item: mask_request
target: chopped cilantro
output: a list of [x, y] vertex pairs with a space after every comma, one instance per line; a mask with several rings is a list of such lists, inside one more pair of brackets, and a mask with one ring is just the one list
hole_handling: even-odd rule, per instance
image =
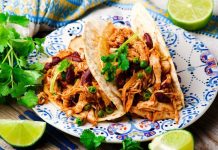
[[89, 86], [88, 89], [89, 93], [93, 93], [92, 94], [96, 93], [96, 87], [94, 86]]
[[143, 150], [143, 148], [141, 147], [139, 142], [135, 141], [134, 142], [131, 138], [127, 138], [122, 141], [122, 146], [123, 146], [121, 150]]
[[[103, 60], [104, 66], [101, 71], [102, 74], [105, 75], [106, 80], [110, 82], [114, 80], [115, 78], [116, 71], [119, 67], [122, 71], [125, 71], [129, 69], [129, 60], [127, 58], [128, 49], [128, 45], [127, 44], [131, 41], [137, 37], [137, 34], [133, 34], [130, 38], [123, 43], [115, 52], [116, 53], [111, 54], [107, 56], [102, 56], [101, 58], [102, 62]], [[117, 62], [119, 63], [116, 63]]]
[[137, 77], [138, 79], [142, 79], [144, 76], [142, 72], [138, 72], [140, 73], [137, 73]]
[[136, 57], [133, 59], [133, 63], [138, 64], [140, 62], [138, 57]]
[[80, 126], [84, 123], [83, 122], [80, 118], [76, 118], [76, 123], [79, 127]]
[[38, 38], [33, 39], [29, 37], [21, 37], [19, 33], [14, 28], [10, 26], [10, 23], [17, 24], [25, 27], [29, 25], [29, 20], [23, 16], [9, 15], [8, 13], [4, 14], [5, 13], [0, 13], [0, 70], [0, 103], [5, 103], [9, 97], [13, 99], [18, 101], [18, 103], [27, 107], [34, 107], [37, 103], [38, 99], [34, 91], [37, 85], [41, 84], [42, 74], [42, 64], [38, 63], [33, 64], [28, 66], [27, 58], [31, 52], [35, 49], [37, 53], [43, 52], [42, 44], [44, 41], [44, 39], [36, 39]]
[[105, 137], [103, 136], [96, 136], [91, 130], [87, 129], [83, 131], [80, 137], [80, 142], [84, 145], [87, 150], [96, 150], [101, 144], [101, 143], [105, 141]]

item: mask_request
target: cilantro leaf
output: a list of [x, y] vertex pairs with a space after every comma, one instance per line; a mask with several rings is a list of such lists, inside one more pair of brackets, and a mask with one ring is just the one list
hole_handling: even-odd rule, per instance
[[101, 144], [101, 143], [105, 141], [105, 137], [103, 136], [95, 136], [95, 135], [91, 130], [87, 129], [86, 130], [85, 129], [80, 137], [80, 142], [85, 146], [87, 150], [96, 150]]
[[29, 20], [24, 16], [10, 15], [9, 18], [9, 22], [12, 23], [20, 25], [24, 27], [27, 27], [29, 23]]
[[98, 147], [102, 144], [101, 143], [105, 141], [105, 137], [103, 136], [97, 136], [96, 138], [95, 136], [93, 143], [94, 141], [94, 145], [96, 149]]
[[2, 25], [0, 25], [0, 37], [1, 41], [0, 39], [0, 45], [4, 47], [6, 47], [9, 39], [10, 38], [9, 35], [9, 31]]
[[37, 62], [35, 63], [30, 65], [29, 68], [29, 69], [38, 71], [42, 71], [44, 69], [44, 65], [41, 63]]
[[14, 80], [17, 82], [22, 82], [26, 85], [30, 85], [39, 84], [41, 83], [41, 73], [37, 72], [39, 71], [29, 70], [25, 70], [18, 68], [14, 68], [13, 70]]
[[50, 92], [53, 93], [54, 93], [54, 90], [55, 82], [57, 78], [60, 73], [66, 71], [66, 69], [70, 66], [70, 62], [66, 59], [63, 60], [58, 64], [56, 69], [54, 73], [54, 75], [51, 80], [50, 87]]
[[10, 90], [12, 91], [11, 94], [12, 97], [15, 98], [22, 96], [26, 91], [25, 83], [21, 82], [20, 81], [17, 85], [16, 83], [12, 86], [14, 87]]
[[141, 147], [139, 142], [131, 140], [133, 139], [131, 138], [127, 138], [123, 140], [122, 143], [123, 146], [121, 150], [143, 150], [143, 148]]
[[127, 58], [126, 54], [120, 54], [120, 57], [118, 59], [118, 64], [119, 68], [120, 68], [124, 71], [128, 70], [129, 68], [129, 60]]
[[43, 53], [44, 53], [44, 49], [42, 45], [44, 43], [45, 39], [46, 38], [34, 38], [34, 41], [37, 46], [36, 47], [37, 51]]
[[2, 96], [6, 96], [10, 93], [10, 89], [8, 85], [9, 84], [2, 84], [4, 85], [0, 84], [0, 97]]
[[83, 124], [83, 120], [79, 119], [81, 118], [76, 118], [76, 123], [79, 127], [80, 126]]
[[21, 97], [18, 101], [18, 103], [26, 107], [31, 108], [37, 104], [38, 100], [38, 98], [33, 90], [30, 90], [26, 92], [24, 96]]
[[7, 21], [8, 17], [9, 16], [3, 13], [0, 13], [0, 24], [5, 24]]
[[26, 67], [27, 65], [27, 59], [23, 56], [21, 56], [18, 60], [21, 67]]
[[10, 34], [10, 38], [17, 39], [21, 38], [20, 37], [20, 34], [13, 28], [8, 28], [8, 30]]
[[[128, 46], [127, 44], [131, 41], [137, 37], [137, 34], [133, 34], [130, 38], [125, 41], [115, 52], [114, 54], [111, 54], [107, 56], [102, 56], [101, 59], [105, 64], [103, 68], [102, 69], [101, 73], [104, 75], [105, 75], [106, 80], [110, 82], [114, 80], [115, 79], [116, 71], [119, 67], [122, 71], [125, 71], [129, 69], [129, 61], [127, 57], [128, 50]], [[118, 65], [117, 63], [118, 61]]]
[[0, 83], [8, 83], [11, 77], [12, 71], [11, 67], [7, 64], [5, 63], [4, 63], [0, 65]]
[[34, 44], [31, 40], [25, 39], [14, 39], [12, 42], [12, 46], [17, 55], [20, 56], [26, 57], [35, 49], [35, 45]]

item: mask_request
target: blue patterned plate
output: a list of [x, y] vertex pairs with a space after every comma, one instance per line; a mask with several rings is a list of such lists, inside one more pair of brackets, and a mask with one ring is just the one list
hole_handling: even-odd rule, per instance
[[[169, 130], [187, 127], [201, 117], [213, 102], [217, 93], [218, 85], [218, 69], [216, 61], [213, 55], [209, 52], [207, 47], [201, 42], [188, 32], [173, 25], [168, 23], [158, 16], [154, 16], [169, 49], [172, 57], [175, 64], [183, 92], [185, 96], [185, 107], [180, 112], [180, 120], [177, 125], [174, 120], [168, 119], [155, 122], [148, 121], [147, 119], [126, 119], [116, 123], [112, 122], [106, 122], [100, 123], [95, 127], [88, 123], [83, 126], [78, 127], [74, 122], [74, 117], [67, 118], [64, 112], [63, 112], [52, 104], [39, 105], [34, 108], [34, 111], [43, 119], [48, 123], [61, 130], [73, 136], [79, 137], [83, 130], [89, 128], [97, 135], [105, 136], [107, 142], [120, 143], [125, 137], [130, 137], [138, 141], [145, 141], [150, 140], [156, 136]], [[84, 20], [80, 20], [78, 21], [56, 30], [47, 36], [44, 46], [46, 52], [50, 55], [56, 54], [59, 50], [67, 48], [71, 39], [82, 34], [84, 24]], [[115, 24], [121, 24], [130, 25], [129, 20], [129, 16], [104, 16], [100, 19], [112, 21]], [[29, 59], [30, 61], [34, 61], [38, 58], [44, 59], [41, 55], [36, 58], [37, 54], [32, 54]]]

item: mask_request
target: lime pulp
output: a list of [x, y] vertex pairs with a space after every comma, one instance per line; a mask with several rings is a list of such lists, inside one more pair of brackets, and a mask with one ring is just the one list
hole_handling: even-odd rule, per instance
[[0, 136], [8, 143], [14, 146], [19, 147], [25, 147], [30, 146], [34, 144], [40, 139], [44, 132], [46, 127], [46, 123], [44, 122], [35, 121], [21, 120], [12, 120], [0, 119]]
[[149, 149], [152, 150], [194, 150], [194, 141], [191, 133], [185, 130], [173, 130], [168, 132], [167, 132], [153, 139], [153, 140], [149, 145]]

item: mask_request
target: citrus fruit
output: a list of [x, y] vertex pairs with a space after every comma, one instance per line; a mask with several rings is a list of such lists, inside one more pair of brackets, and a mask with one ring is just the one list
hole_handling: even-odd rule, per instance
[[40, 139], [44, 132], [46, 127], [46, 123], [44, 122], [35, 121], [21, 120], [12, 120], [0, 119], [0, 136], [8, 143], [14, 146], [19, 147], [25, 147], [33, 145], [35, 143]]
[[213, 0], [169, 0], [168, 3], [168, 8], [167, 8], [169, 16], [174, 24], [188, 30], [197, 30], [202, 28], [206, 26], [210, 19], [212, 15], [213, 7]]
[[187, 131], [183, 130], [174, 130], [167, 132], [153, 139], [153, 140], [149, 145], [149, 149], [152, 150], [194, 150], [194, 141], [191, 133]]

